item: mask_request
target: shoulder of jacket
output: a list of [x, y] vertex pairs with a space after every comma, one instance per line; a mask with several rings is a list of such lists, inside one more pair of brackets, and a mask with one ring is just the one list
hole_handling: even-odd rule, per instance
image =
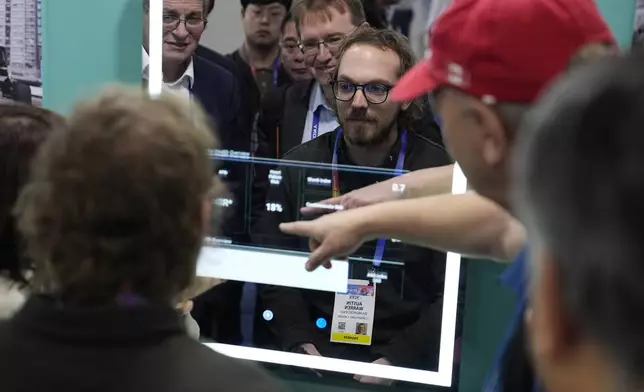
[[294, 147], [288, 151], [283, 155], [283, 160], [300, 161], [311, 161], [311, 151], [324, 151], [326, 146], [329, 144], [329, 139], [334, 135], [337, 130], [333, 130], [335, 131], [325, 133], [312, 140], [305, 142], [307, 143], [300, 144]]
[[418, 142], [422, 144], [426, 144], [432, 147], [440, 150], [446, 152], [446, 150], [444, 146], [431, 140], [425, 136], [413, 131], [411, 132], [413, 136]]

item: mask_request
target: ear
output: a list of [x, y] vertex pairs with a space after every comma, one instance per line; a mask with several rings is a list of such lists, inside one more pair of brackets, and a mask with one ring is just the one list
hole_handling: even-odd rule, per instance
[[245, 14], [245, 8], [242, 7], [241, 9], [241, 13], [240, 14], [242, 19], [244, 18]]
[[509, 153], [510, 146], [510, 142], [507, 138], [507, 134], [498, 115], [494, 110], [484, 103], [477, 100], [471, 100], [470, 114], [473, 115], [482, 130], [482, 156], [487, 165], [493, 167], [503, 163]]
[[365, 21], [366, 22], [364, 22], [359, 26], [357, 27], [360, 28], [366, 28], [370, 27], [370, 24], [369, 23]]
[[534, 255], [535, 270], [529, 310], [526, 313], [526, 325], [530, 338], [533, 353], [535, 357], [552, 364], [569, 355], [574, 348], [577, 338], [574, 326], [566, 312], [562, 301], [560, 281], [553, 258], [547, 251], [537, 251]]

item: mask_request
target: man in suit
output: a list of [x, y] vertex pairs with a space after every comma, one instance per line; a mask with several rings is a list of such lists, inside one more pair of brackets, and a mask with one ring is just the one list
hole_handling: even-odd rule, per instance
[[[229, 71], [194, 54], [206, 25], [207, 0], [164, 0], [163, 20], [163, 75], [164, 89], [199, 103], [205, 110], [219, 131], [218, 135], [223, 149], [245, 152], [249, 154], [251, 125], [244, 115], [243, 103], [240, 99], [239, 90], [235, 77]], [[227, 282], [210, 290], [196, 300], [193, 314], [199, 323], [202, 334], [224, 342], [235, 342], [239, 340], [239, 299], [241, 295], [241, 285], [231, 282]], [[245, 223], [243, 203], [235, 203], [230, 211], [225, 215], [221, 231], [222, 235], [233, 240], [244, 239], [248, 232]], [[230, 191], [237, 200], [246, 199], [245, 175], [243, 166], [227, 162], [222, 165], [221, 173], [227, 173], [225, 180]], [[145, 0], [144, 5], [143, 32], [143, 79], [148, 78], [149, 1]]]
[[[280, 62], [280, 50], [279, 41], [281, 33], [281, 27], [291, 5], [291, 0], [241, 0], [241, 19], [245, 35], [245, 40], [240, 48], [226, 56], [235, 63], [238, 70], [238, 78], [241, 87], [245, 92], [247, 100], [248, 109], [254, 119], [260, 108], [262, 97], [273, 88], [291, 83], [291, 78]], [[253, 131], [251, 145], [251, 151], [256, 152], [258, 145], [258, 135]]]

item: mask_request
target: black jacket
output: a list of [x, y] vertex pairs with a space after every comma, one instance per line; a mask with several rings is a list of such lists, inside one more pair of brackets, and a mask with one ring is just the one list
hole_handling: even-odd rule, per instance
[[[237, 78], [225, 68], [196, 55], [194, 59], [195, 81], [192, 92], [216, 126], [220, 148], [250, 153], [252, 120]], [[227, 282], [215, 287], [196, 299], [193, 315], [200, 327], [202, 336], [226, 343], [236, 343], [241, 341], [239, 322], [239, 302], [242, 293], [241, 282]], [[248, 221], [243, 203], [234, 203], [213, 227], [220, 227], [216, 234], [242, 242], [246, 242], [249, 234]], [[246, 186], [248, 168], [244, 164], [232, 162], [219, 162], [218, 167], [224, 169], [221, 173], [228, 173], [223, 179], [235, 200], [246, 200], [250, 191]]]
[[[259, 87], [258, 87], [250, 67], [241, 56], [238, 50], [225, 56], [234, 63], [238, 71], [238, 76], [240, 83], [240, 88], [244, 90], [247, 98], [246, 104], [248, 105], [250, 112], [254, 115], [259, 112], [262, 99]], [[291, 83], [291, 78], [280, 64], [277, 81], [277, 87], [287, 85]]]
[[136, 392], [149, 391], [162, 392], [261, 391], [270, 392], [282, 390], [277, 383], [250, 363], [245, 363], [219, 354], [188, 337], [185, 333], [177, 313], [169, 307], [141, 306], [127, 308], [114, 306], [97, 309], [64, 308], [51, 297], [33, 295], [13, 319], [0, 326], [0, 378], [3, 392], [80, 391], [107, 392]]
[[196, 50], [195, 54], [200, 57], [224, 68], [230, 72], [236, 77], [238, 76], [238, 70], [236, 64], [232, 60], [221, 54], [213, 50], [202, 45], [199, 45]]
[[[261, 309], [271, 309], [275, 317], [265, 325], [275, 334], [278, 346], [285, 350], [295, 350], [301, 343], [312, 342], [322, 355], [369, 362], [385, 356], [395, 365], [431, 369], [435, 369], [439, 347], [445, 267], [445, 253], [387, 241], [383, 260], [404, 261], [404, 266], [382, 266], [389, 276], [377, 289], [373, 342], [371, 346], [356, 346], [329, 342], [330, 326], [322, 330], [315, 327], [315, 319], [323, 317], [331, 324], [334, 299], [333, 293], [273, 286], [260, 287]], [[303, 219], [298, 210], [308, 201], [317, 201], [331, 196], [330, 186], [323, 187], [309, 182], [308, 178], [331, 178], [328, 166], [303, 168], [284, 164], [280, 167], [282, 179], [280, 184], [269, 187], [267, 202], [281, 205], [281, 212], [266, 212], [259, 225], [259, 233], [253, 238], [260, 244], [280, 249], [308, 251], [308, 240], [282, 234], [278, 227], [279, 223]], [[411, 131], [409, 136], [404, 169], [410, 171], [450, 164], [450, 159], [442, 147]], [[284, 160], [331, 163], [333, 146], [338, 129], [297, 147], [284, 155]], [[390, 178], [391, 174], [377, 174], [343, 171], [339, 173], [341, 194]], [[352, 279], [365, 279], [370, 264], [351, 262], [350, 273]], [[380, 168], [394, 169], [400, 147], [400, 140], [393, 146], [391, 155]], [[362, 247], [353, 256], [373, 258], [375, 242], [369, 242]], [[354, 165], [348, 157], [341, 141], [338, 154], [338, 164]]]

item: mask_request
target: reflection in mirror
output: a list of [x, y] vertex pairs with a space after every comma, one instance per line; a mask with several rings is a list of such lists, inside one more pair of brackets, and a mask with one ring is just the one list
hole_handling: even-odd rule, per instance
[[[406, 184], [396, 178], [409, 171], [451, 165], [450, 157], [432, 138], [434, 129], [423, 119], [423, 101], [401, 104], [388, 99], [389, 89], [414, 62], [412, 50], [395, 35], [396, 47], [382, 51], [376, 43], [356, 43], [356, 50], [341, 62], [332, 59], [333, 67], [318, 75], [317, 81], [303, 81], [287, 87], [299, 101], [292, 107], [272, 108], [285, 73], [279, 61], [280, 32], [288, 1], [244, 2], [241, 17], [247, 39], [228, 59], [199, 44], [213, 4], [207, 0], [144, 0], [144, 73], [151, 95], [166, 89], [184, 96], [207, 110], [223, 147], [211, 152], [217, 175], [228, 185], [229, 195], [212, 200], [213, 226], [221, 228], [206, 238], [198, 263], [197, 275], [227, 280], [196, 298], [192, 314], [199, 324], [202, 341], [210, 347], [225, 354], [267, 364], [271, 369], [351, 382], [372, 382], [396, 386], [409, 382], [445, 386], [452, 385], [460, 284], [460, 255], [412, 246], [392, 238], [373, 239], [349, 254], [348, 260], [334, 260], [332, 269], [304, 270], [310, 252], [308, 240], [287, 235], [278, 230], [280, 223], [316, 217], [302, 214], [303, 206], [317, 211], [320, 216], [343, 208], [319, 202], [376, 183], [385, 184], [395, 193], [405, 192]], [[337, 55], [347, 33], [356, 30], [352, 20], [334, 8], [331, 20], [336, 32], [306, 31], [310, 40], [321, 41]], [[465, 179], [454, 165], [453, 192], [465, 192]], [[292, 125], [266, 121], [271, 117], [287, 116]], [[302, 53], [308, 68], [315, 68], [315, 60]], [[318, 110], [307, 111], [312, 101]], [[339, 64], [338, 75], [329, 75], [335, 68]], [[253, 122], [256, 137], [251, 139]]]

